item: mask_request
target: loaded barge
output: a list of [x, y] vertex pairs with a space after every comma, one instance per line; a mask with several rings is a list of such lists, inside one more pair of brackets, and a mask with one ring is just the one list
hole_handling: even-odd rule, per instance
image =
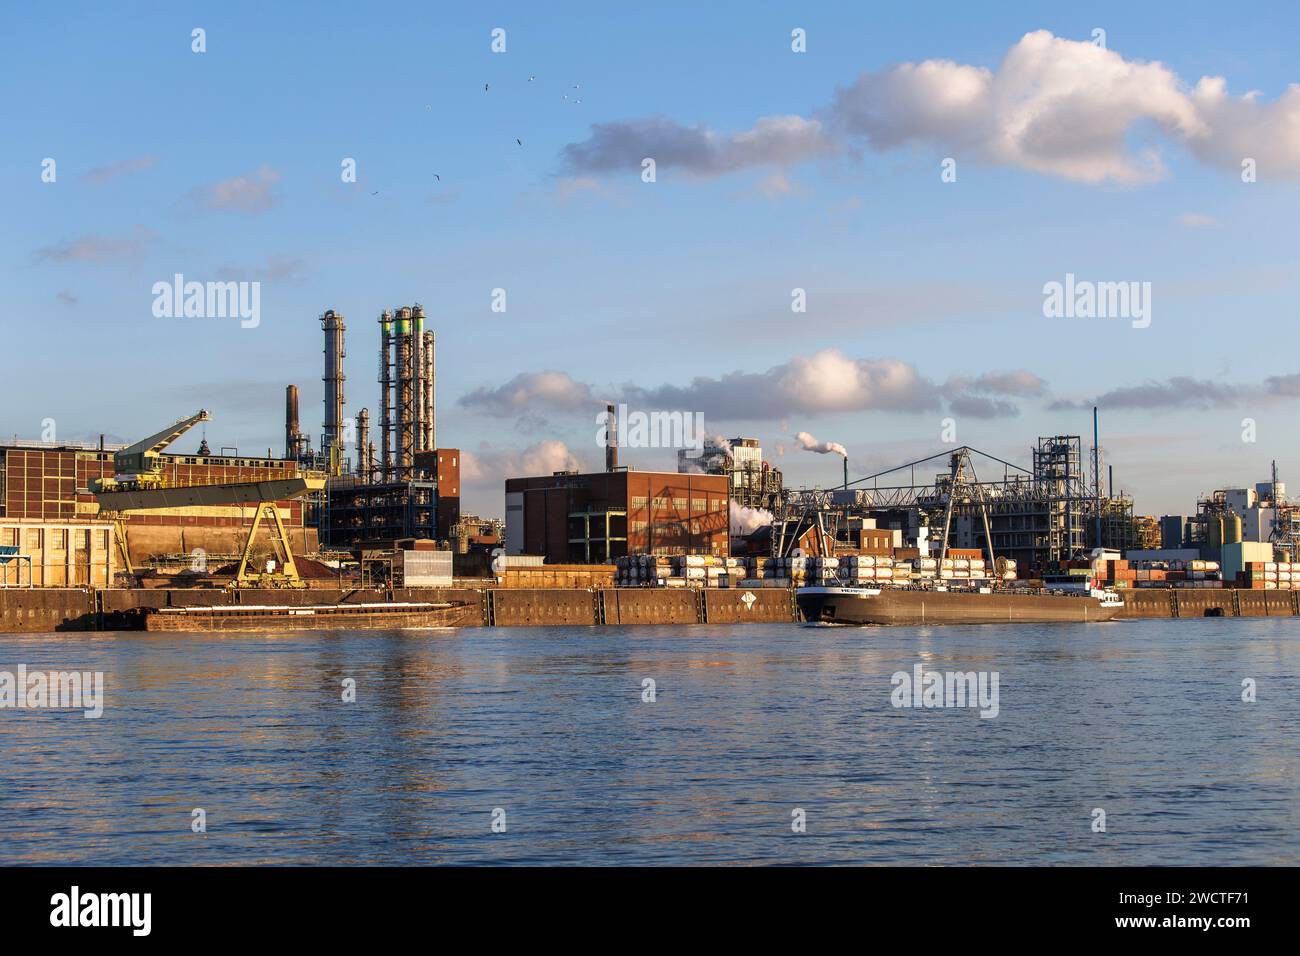
[[287, 605], [244, 605], [147, 609], [144, 618], [144, 629], [148, 631], [263, 631], [287, 629], [315, 630], [320, 629], [364, 630], [443, 627], [458, 626], [466, 604], [446, 602], [412, 602], [291, 606]]
[[859, 587], [830, 585], [798, 588], [796, 601], [806, 621], [818, 623], [897, 625], [979, 624], [988, 623], [1086, 623], [1111, 621], [1124, 609], [1124, 602], [1116, 593], [1094, 589], [1084, 592], [1025, 589], [945, 589], [897, 587]]

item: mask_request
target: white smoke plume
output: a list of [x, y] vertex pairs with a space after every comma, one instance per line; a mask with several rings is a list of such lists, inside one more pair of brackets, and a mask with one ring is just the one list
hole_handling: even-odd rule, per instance
[[713, 433], [707, 433], [704, 437], [705, 442], [713, 445], [727, 454], [731, 454], [732, 448], [730, 441], [719, 434]]
[[808, 432], [801, 431], [794, 436], [795, 441], [801, 449], [821, 454], [835, 453], [847, 458], [847, 449], [843, 445], [836, 442], [821, 442]]
[[773, 524], [773, 514], [765, 509], [748, 507], [738, 504], [735, 500], [731, 500], [729, 511], [730, 535], [735, 537], [746, 536], [761, 528]]

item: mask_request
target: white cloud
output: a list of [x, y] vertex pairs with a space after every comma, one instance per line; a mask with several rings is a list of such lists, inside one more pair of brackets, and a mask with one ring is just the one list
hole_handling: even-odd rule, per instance
[[458, 403], [463, 407], [498, 417], [507, 417], [524, 414], [535, 414], [541, 410], [573, 410], [596, 404], [589, 386], [576, 381], [566, 373], [550, 370], [537, 373], [520, 373], [503, 385], [496, 388], [482, 387], [461, 397]]
[[580, 469], [583, 465], [563, 441], [551, 439], [538, 442], [523, 449], [498, 449], [485, 444], [476, 452], [461, 450], [461, 480], [466, 485], [500, 487], [506, 478], [550, 475], [554, 472]]
[[1082, 41], [1063, 39], [1041, 30], [1027, 34], [1010, 49], [996, 71], [937, 60], [901, 65], [863, 76], [836, 96], [833, 112], [849, 133], [866, 137], [875, 149], [888, 149], [917, 141], [944, 148], [960, 161], [964, 152], [983, 162], [1015, 166], [1083, 182], [1112, 181], [1129, 184], [1159, 179], [1165, 171], [1157, 151], [1131, 148], [1129, 139], [1139, 123], [1150, 123], [1169, 134], [1182, 138], [1205, 135], [1205, 125], [1177, 75], [1161, 64], [1124, 59], [1119, 53]]
[[207, 185], [197, 187], [191, 190], [188, 197], [195, 207], [203, 209], [255, 213], [266, 211], [276, 205], [281, 200], [274, 188], [281, 178], [280, 173], [269, 166], [264, 165], [256, 171]]
[[[641, 386], [630, 382], [602, 391], [600, 398], [624, 402], [635, 408], [701, 412], [710, 420], [735, 421], [778, 420], [789, 414], [812, 415], [875, 410], [909, 412], [936, 411], [948, 401], [955, 410], [983, 418], [1018, 415], [1017, 405], [1000, 399], [1037, 397], [1046, 394], [1046, 382], [1025, 370], [987, 373], [975, 378], [954, 378], [941, 385], [922, 376], [912, 364], [893, 358], [853, 358], [832, 347], [809, 355], [797, 355], [762, 372], [733, 371], [717, 377], [699, 376], [684, 385]], [[498, 388], [482, 387], [458, 399], [460, 406], [495, 417], [528, 420], [545, 411], [576, 411], [599, 406], [596, 389], [560, 371], [547, 371], [520, 374]]]
[[84, 181], [93, 185], [101, 185], [121, 176], [150, 169], [155, 163], [154, 157], [147, 155], [141, 157], [109, 164], [92, 169], [83, 176]]
[[727, 136], [702, 125], [687, 127], [663, 117], [592, 124], [590, 136], [584, 141], [565, 146], [562, 156], [566, 169], [573, 174], [639, 170], [645, 157], [654, 159], [657, 170], [679, 168], [696, 175], [713, 176], [753, 167], [792, 165], [832, 153], [837, 147], [819, 120], [789, 115], [762, 117], [748, 130]]
[[81, 262], [101, 263], [119, 260], [139, 260], [156, 238], [156, 234], [143, 225], [137, 225], [130, 235], [122, 237], [90, 235], [64, 240], [37, 250], [34, 255], [37, 262], [50, 261], [58, 263]]
[[755, 166], [787, 167], [837, 152], [863, 139], [877, 152], [919, 145], [959, 160], [1015, 167], [1079, 182], [1133, 185], [1164, 178], [1166, 170], [1160, 147], [1165, 143], [1181, 144], [1203, 163], [1238, 171], [1244, 158], [1256, 159], [1260, 175], [1300, 179], [1300, 85], [1290, 85], [1278, 99], [1266, 103], [1256, 91], [1232, 97], [1222, 77], [1203, 77], [1193, 86], [1164, 64], [1131, 59], [1087, 41], [1064, 39], [1041, 29], [1021, 36], [995, 68], [939, 59], [904, 63], [866, 74], [837, 91], [830, 106], [816, 117], [782, 116], [761, 118], [750, 131], [726, 136], [702, 125], [687, 128], [665, 117], [595, 124], [588, 140], [565, 147], [562, 158], [570, 170], [597, 173], [638, 167], [643, 157], [652, 156], [662, 166], [680, 166], [700, 175], [717, 175]]
[[798, 356], [762, 372], [732, 372], [716, 378], [701, 376], [684, 386], [666, 385], [648, 389], [627, 384], [623, 390], [624, 401], [644, 407], [704, 412], [706, 417], [727, 420], [775, 419], [790, 413], [809, 414], [876, 409], [905, 411], [939, 408], [939, 397], [932, 384], [920, 376], [913, 366], [897, 359], [855, 359], [831, 348], [806, 356]]

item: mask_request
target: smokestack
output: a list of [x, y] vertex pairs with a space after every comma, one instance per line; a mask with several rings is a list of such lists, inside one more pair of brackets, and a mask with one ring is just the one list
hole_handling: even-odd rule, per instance
[[844, 485], [844, 489], [847, 490], [848, 486], [848, 477], [847, 458], [846, 455], [843, 459], [843, 467]]
[[286, 387], [285, 422], [285, 459], [296, 459], [299, 445], [300, 426], [299, 417], [298, 389], [296, 385], [291, 384]]
[[322, 451], [326, 454], [329, 472], [338, 475], [341, 466], [344, 395], [343, 384], [345, 376], [343, 370], [345, 324], [343, 315], [328, 309], [320, 318], [325, 341], [324, 352], [325, 357], [324, 368], [325, 396], [324, 447]]
[[1094, 490], [1095, 534], [1096, 538], [1095, 547], [1102, 548], [1101, 532], [1100, 485], [1099, 456], [1099, 438], [1098, 409], [1095, 405], [1093, 409], [1094, 429], [1093, 464], [1094, 470]]
[[618, 443], [617, 420], [614, 404], [607, 404], [606, 443], [606, 472], [615, 472], [618, 467]]

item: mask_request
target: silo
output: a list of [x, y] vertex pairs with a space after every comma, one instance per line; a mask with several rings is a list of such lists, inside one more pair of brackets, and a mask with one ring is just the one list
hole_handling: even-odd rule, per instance
[[1213, 550], [1220, 549], [1223, 543], [1224, 529], [1224, 518], [1222, 514], [1212, 514], [1208, 516], [1207, 525], [1207, 538], [1209, 547]]
[[1242, 541], [1242, 531], [1243, 525], [1241, 517], [1234, 512], [1227, 512], [1224, 516], [1223, 539], [1223, 544], [1234, 544]]

